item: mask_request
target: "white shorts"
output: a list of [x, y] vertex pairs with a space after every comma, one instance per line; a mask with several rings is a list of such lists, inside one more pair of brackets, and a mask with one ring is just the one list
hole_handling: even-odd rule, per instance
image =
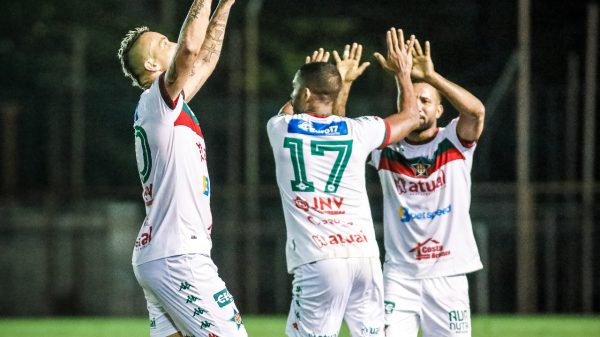
[[336, 258], [322, 260], [300, 266], [294, 270], [294, 276], [292, 292], [293, 296], [285, 333], [291, 337], [337, 337], [343, 320], [345, 320], [353, 337], [364, 336], [384, 336], [383, 293], [383, 278], [379, 258]]
[[466, 275], [461, 275], [423, 279], [404, 279], [394, 275], [394, 271], [386, 265], [384, 269], [385, 303], [386, 337], [416, 337], [421, 326], [423, 337], [434, 336], [448, 336], [471, 337], [470, 307], [468, 289], [468, 283]]
[[207, 337], [248, 337], [239, 312], [235, 305], [233, 298], [226, 288], [225, 284], [218, 275], [217, 268], [209, 257], [199, 254], [175, 256], [152, 261], [133, 267], [135, 276], [142, 287], [146, 298], [150, 321], [150, 337], [164, 337], [180, 331], [184, 336]]

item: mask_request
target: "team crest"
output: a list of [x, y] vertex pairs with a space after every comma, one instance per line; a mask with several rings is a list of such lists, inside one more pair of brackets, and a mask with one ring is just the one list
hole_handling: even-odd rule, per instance
[[424, 162], [422, 158], [420, 158], [419, 161], [410, 165], [414, 172], [416, 177], [428, 177], [429, 175], [428, 169], [431, 167], [431, 164]]
[[234, 316], [229, 320], [233, 322], [237, 325], [237, 326], [238, 331], [243, 323], [241, 316], [237, 310], [235, 308], [234, 311]]

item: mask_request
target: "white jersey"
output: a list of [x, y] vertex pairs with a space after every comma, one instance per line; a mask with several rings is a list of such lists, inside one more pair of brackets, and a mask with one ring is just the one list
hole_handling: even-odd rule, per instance
[[403, 140], [382, 150], [376, 150], [372, 152], [371, 164], [378, 169], [384, 197], [384, 241], [386, 254], [385, 262], [396, 267], [405, 278], [427, 278], [468, 273], [482, 268], [469, 214], [471, 179], [470, 175], [475, 143], [463, 145], [457, 134], [456, 127], [458, 119], [453, 119], [446, 128], [439, 128], [435, 137], [426, 144], [411, 144]]
[[336, 116], [325, 117], [311, 114], [301, 114], [289, 115], [280, 114], [271, 118], [267, 125], [268, 136], [274, 153], [277, 180], [282, 201], [287, 231], [286, 253], [288, 270], [290, 274], [297, 266], [311, 262], [329, 258], [366, 257], [379, 257], [379, 252], [374, 231], [369, 202], [365, 185], [365, 169], [366, 159], [371, 151], [382, 145], [386, 145], [389, 137], [389, 125], [380, 117], [362, 117], [355, 119]]
[[135, 145], [137, 164], [143, 188], [143, 197], [146, 208], [146, 217], [142, 225], [135, 243], [132, 260], [134, 265], [170, 256], [194, 253], [209, 255], [212, 245], [210, 235], [212, 224], [212, 217], [210, 209], [210, 182], [207, 168], [205, 142], [197, 120], [181, 94], [173, 103], [164, 88], [163, 75], [154, 82], [150, 88], [142, 93], [134, 117]]

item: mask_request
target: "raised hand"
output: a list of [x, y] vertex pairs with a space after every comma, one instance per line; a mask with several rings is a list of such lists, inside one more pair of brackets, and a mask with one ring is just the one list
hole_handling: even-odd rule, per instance
[[362, 56], [362, 45], [357, 43], [353, 43], [352, 46], [346, 45], [344, 49], [343, 55], [340, 59], [338, 52], [334, 50], [333, 55], [336, 62], [336, 66], [342, 78], [342, 82], [351, 82], [355, 80], [364, 73], [366, 69], [370, 64], [369, 62], [365, 62], [360, 65], [360, 60]]
[[317, 62], [328, 62], [330, 55], [330, 53], [322, 48], [317, 49], [319, 50], [314, 51], [312, 55], [306, 56], [305, 60], [305, 64]]
[[431, 58], [430, 45], [429, 41], [425, 41], [425, 51], [424, 53], [418, 40], [415, 40], [414, 47], [412, 51], [413, 61], [413, 65], [411, 73], [411, 77], [415, 80], [426, 80], [435, 74], [434, 66]]
[[387, 57], [385, 57], [379, 53], [373, 54], [383, 68], [387, 71], [397, 75], [410, 73], [413, 65], [413, 56], [411, 51], [414, 47], [415, 39], [414, 35], [411, 36], [408, 42], [405, 42], [403, 31], [400, 29], [391, 28], [386, 34], [387, 48]]

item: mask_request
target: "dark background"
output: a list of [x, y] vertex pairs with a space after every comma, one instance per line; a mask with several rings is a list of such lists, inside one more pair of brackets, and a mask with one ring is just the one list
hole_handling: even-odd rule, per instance
[[[485, 284], [490, 303], [474, 309], [481, 312], [516, 312], [516, 191], [516, 76], [494, 98], [492, 94], [517, 51], [517, 1], [436, 0], [432, 1], [367, 1], [265, 0], [259, 14], [258, 69], [258, 111], [250, 110], [252, 96], [246, 85], [248, 78], [247, 1], [237, 0], [231, 13], [219, 66], [190, 105], [199, 118], [207, 145], [213, 195], [215, 259], [242, 308], [258, 293], [261, 303], [247, 305], [247, 312], [286, 312], [289, 284], [282, 262], [284, 231], [280, 202], [275, 184], [273, 159], [264, 129], [267, 121], [289, 97], [292, 77], [307, 55], [317, 48], [342, 51], [345, 44], [356, 42], [364, 44], [363, 60], [373, 63], [353, 87], [347, 107], [350, 118], [366, 114], [384, 116], [393, 112], [396, 96], [393, 80], [381, 70], [371, 54], [385, 51], [385, 33], [392, 25], [431, 43], [435, 70], [474, 93], [486, 104], [497, 98], [495, 109], [486, 113], [486, 127], [473, 165], [473, 219], [488, 230], [486, 281], [473, 280], [473, 288]], [[175, 40], [191, 1], [143, 0], [55, 1], [21, 0], [2, 4], [5, 14], [0, 22], [0, 110], [5, 117], [14, 112], [14, 118], [3, 117], [0, 129], [2, 164], [2, 206], [0, 210], [0, 233], [5, 243], [0, 262], [13, 272], [26, 274], [41, 264], [11, 263], [6, 256], [17, 253], [21, 238], [29, 238], [42, 247], [41, 293], [47, 294], [44, 309], [24, 308], [16, 314], [107, 314], [101, 309], [85, 309], [85, 294], [74, 281], [60, 288], [60, 257], [52, 257], [64, 236], [53, 229], [59, 218], [84, 209], [95, 215], [94, 205], [101, 203], [133, 203], [142, 215], [141, 190], [135, 161], [132, 116], [140, 93], [122, 75], [116, 53], [126, 31], [145, 24]], [[540, 268], [530, 275], [540, 283], [535, 312], [586, 312], [581, 300], [581, 260], [592, 259], [596, 277], [600, 264], [597, 256], [582, 256], [581, 239], [583, 93], [585, 73], [586, 9], [589, 2], [561, 0], [549, 1], [531, 0], [531, 84], [528, 135], [531, 145], [529, 173], [535, 188], [536, 254]], [[108, 233], [102, 225], [86, 233], [85, 225], [67, 233], [74, 257], [65, 273], [76, 279], [90, 267], [85, 258], [106, 258], [106, 246], [99, 245], [91, 254], [77, 244], [77, 238]], [[578, 84], [574, 120], [575, 144], [567, 144], [567, 76], [573, 76]], [[381, 231], [381, 195], [375, 171], [366, 172], [373, 216]], [[139, 223], [137, 219], [123, 225], [134, 234], [123, 239], [125, 270], [129, 270], [128, 261]], [[258, 190], [249, 185], [246, 163], [249, 156], [258, 157]], [[21, 213], [38, 214], [47, 221], [24, 234], [20, 230], [30, 225], [18, 219]], [[244, 278], [253, 272], [251, 265], [274, 270], [247, 285]], [[279, 283], [283, 300], [275, 298], [269, 286], [271, 275], [284, 274]], [[135, 309], [126, 313], [143, 313], [140, 290], [133, 285]], [[600, 287], [595, 278], [592, 309], [598, 312]], [[248, 132], [258, 132], [257, 148], [248, 148]], [[245, 207], [256, 198], [260, 213], [253, 217]], [[258, 131], [247, 124], [247, 113], [257, 113]], [[11, 314], [10, 303], [23, 303], [16, 297], [0, 307], [0, 313]], [[0, 278], [6, 289], [18, 289], [18, 281]], [[457, 112], [447, 103], [442, 126]], [[576, 71], [568, 73], [567, 60], [577, 61]], [[250, 231], [239, 228], [258, 221]], [[600, 239], [594, 223], [593, 240]], [[275, 255], [275, 268], [268, 262]], [[597, 199], [597, 182], [592, 186]]]

